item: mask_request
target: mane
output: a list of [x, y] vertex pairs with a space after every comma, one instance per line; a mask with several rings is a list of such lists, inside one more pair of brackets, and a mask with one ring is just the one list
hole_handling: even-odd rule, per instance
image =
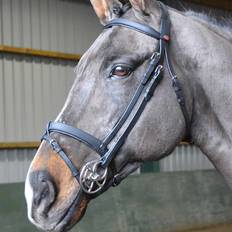
[[190, 17], [206, 25], [210, 30], [214, 31], [219, 34], [225, 37], [231, 41], [232, 41], [232, 18], [222, 18], [222, 20], [218, 20], [214, 17], [207, 15], [203, 13], [196, 12], [189, 10], [190, 11], [186, 11], [185, 14], [188, 17]]

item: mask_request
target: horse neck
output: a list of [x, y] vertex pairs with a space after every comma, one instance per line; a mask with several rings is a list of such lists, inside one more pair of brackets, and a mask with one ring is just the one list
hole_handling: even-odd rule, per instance
[[192, 104], [192, 134], [194, 142], [213, 160], [217, 155], [223, 153], [218, 150], [223, 147], [224, 153], [231, 151], [232, 137], [232, 127], [231, 123], [232, 115], [232, 62], [231, 58], [232, 52], [232, 46], [229, 39], [222, 36], [209, 29], [207, 25], [203, 24], [175, 11], [170, 11], [172, 26], [172, 43], [170, 53], [180, 78], [184, 85], [184, 89], [187, 96], [188, 104]]

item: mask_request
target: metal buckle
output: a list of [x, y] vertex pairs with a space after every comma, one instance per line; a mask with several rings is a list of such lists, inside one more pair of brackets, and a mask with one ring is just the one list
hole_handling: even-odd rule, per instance
[[160, 53], [158, 52], [154, 52], [151, 57], [150, 59], [152, 60], [158, 58], [160, 58]]
[[117, 186], [121, 183], [122, 179], [120, 175], [121, 174], [116, 174], [113, 178], [113, 180], [112, 187], [116, 187]]
[[49, 139], [49, 144], [51, 145], [52, 149], [56, 151], [56, 143], [55, 139], [51, 139], [50, 141]]
[[55, 139], [51, 139], [50, 141], [49, 139], [49, 143], [54, 151], [58, 153], [60, 153], [60, 152], [62, 149], [58, 143], [57, 143]]
[[163, 65], [158, 65], [155, 71], [154, 76], [155, 77], [159, 76], [163, 68]]
[[102, 167], [101, 169], [101, 161], [99, 160], [95, 160], [87, 163], [82, 167], [80, 174], [80, 184], [84, 192], [88, 194], [94, 194], [100, 191], [104, 186], [107, 180], [108, 168], [103, 169]]

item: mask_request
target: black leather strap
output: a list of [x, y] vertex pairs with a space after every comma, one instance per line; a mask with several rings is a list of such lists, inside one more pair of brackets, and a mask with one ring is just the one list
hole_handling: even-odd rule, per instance
[[104, 168], [108, 167], [110, 163], [124, 143], [130, 133], [134, 127], [141, 115], [145, 108], [147, 104], [150, 100], [159, 82], [162, 78], [163, 76], [161, 72], [163, 70], [162, 69], [161, 65], [159, 70], [153, 74], [152, 78], [147, 87], [144, 93], [143, 99], [142, 100], [137, 109], [130, 122], [128, 123], [126, 128], [122, 134], [117, 140], [115, 143], [109, 150], [102, 158], [102, 167]]
[[172, 86], [174, 90], [183, 115], [185, 120], [186, 128], [185, 140], [186, 140], [191, 143], [191, 137], [190, 133], [191, 129], [191, 122], [186, 106], [186, 104], [183, 92], [182, 87], [179, 81], [175, 72], [171, 61], [168, 52], [166, 48], [165, 50], [165, 54], [167, 67], [172, 81]]
[[67, 125], [63, 123], [55, 122], [50, 122], [48, 125], [47, 130], [50, 132], [54, 132], [62, 134], [68, 136], [81, 142], [84, 143], [92, 149], [96, 151], [96, 152], [100, 154], [104, 154], [105, 153], [107, 149], [103, 142], [95, 137], [80, 129]]
[[167, 37], [166, 39], [165, 36], [168, 36], [170, 40], [170, 33], [171, 23], [167, 8], [168, 7], [161, 2], [159, 2], [161, 11], [161, 39], [162, 37], [165, 41], [169, 41]]
[[161, 39], [161, 33], [160, 33], [151, 27], [150, 26], [135, 22], [122, 18], [118, 18], [111, 21], [103, 27], [106, 29], [110, 28], [114, 26], [122, 26], [139, 32], [147, 35], [153, 38], [157, 39]]
[[135, 93], [123, 114], [115, 125], [111, 131], [106, 137], [103, 142], [107, 145], [111, 142], [123, 125], [126, 121], [130, 115], [138, 100], [143, 92], [146, 85], [150, 80], [154, 72], [156, 67], [160, 60], [160, 54], [155, 52], [151, 59], [147, 69], [142, 80], [139, 85]]

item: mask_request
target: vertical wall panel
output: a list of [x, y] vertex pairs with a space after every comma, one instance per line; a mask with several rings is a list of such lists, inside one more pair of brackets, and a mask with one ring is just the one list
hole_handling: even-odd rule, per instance
[[50, 48], [50, 30], [49, 25], [49, 15], [48, 2], [50, 1], [39, 1], [40, 5], [39, 10], [40, 8], [40, 21], [41, 31], [41, 35], [44, 35], [42, 36], [41, 37], [41, 45], [40, 49], [45, 50], [49, 50]]
[[[50, 38], [51, 42], [50, 49], [54, 51], [58, 51], [59, 50], [58, 43], [58, 37], [59, 39], [58, 32], [58, 24], [57, 19], [58, 21], [59, 15], [57, 13], [57, 1], [55, 0], [50, 0], [52, 1], [48, 1], [49, 13], [49, 24], [51, 39]], [[74, 53], [74, 51], [71, 52]]]
[[[21, 0], [21, 9], [19, 8], [17, 9], [21, 11], [22, 17], [22, 22], [21, 26], [22, 30], [22, 46], [25, 47], [32, 47], [31, 44], [32, 44], [31, 41], [32, 34], [31, 27], [31, 17], [30, 4], [30, 0]], [[15, 45], [15, 41], [13, 41], [13, 46]], [[7, 44], [7, 41], [5, 41], [3, 42]]]
[[14, 90], [13, 88], [14, 94], [14, 99], [15, 99], [13, 107], [14, 107], [14, 123], [15, 121], [14, 130], [15, 138], [22, 138], [23, 136], [23, 129], [20, 124], [23, 122], [23, 117], [24, 117], [23, 113], [23, 109], [24, 105], [22, 102], [23, 94], [23, 83], [22, 81], [23, 77], [22, 62], [20, 61], [20, 57], [15, 57], [15, 58], [13, 61], [13, 70], [14, 76], [13, 74], [14, 80]]
[[4, 64], [3, 72], [4, 84], [3, 86], [5, 90], [5, 95], [4, 99], [6, 100], [4, 109], [5, 119], [5, 127], [7, 128], [5, 132], [5, 136], [6, 140], [9, 140], [12, 134], [13, 136], [14, 134], [15, 123], [14, 116], [14, 109], [15, 105], [14, 100], [14, 93], [13, 70], [13, 64], [11, 60], [9, 55], [6, 55], [3, 60], [3, 66]]
[[0, 183], [10, 183], [23, 182], [25, 179], [27, 172], [28, 169], [36, 151], [33, 149], [23, 149], [19, 150], [0, 150]]
[[0, 94], [1, 92], [0, 99], [0, 141], [3, 141], [5, 138], [5, 129], [6, 131], [5, 124], [5, 113], [4, 115], [5, 109], [5, 93], [4, 82], [3, 67], [3, 56], [4, 55], [0, 54]]
[[32, 41], [32, 47], [40, 49], [41, 47], [41, 37], [43, 37], [43, 34], [41, 32], [41, 26], [40, 5], [40, 1], [36, 0], [31, 0], [31, 15], [32, 15], [31, 19], [31, 23], [32, 35], [31, 33]]
[[90, 4], [72, 1], [52, 0], [0, 0], [0, 20], [1, 37], [0, 42], [1, 44], [39, 49], [81, 54], [88, 48], [91, 43], [98, 35], [102, 28]]
[[34, 137], [32, 134], [32, 130], [34, 135], [35, 130], [34, 127], [35, 123], [35, 119], [33, 107], [34, 107], [33, 100], [33, 79], [32, 66], [31, 64], [32, 60], [31, 58], [27, 58], [23, 63], [24, 63], [23, 67], [24, 69], [24, 97], [22, 101], [23, 101], [25, 109], [25, 119], [23, 123], [25, 126], [26, 133], [25, 136], [26, 138], [30, 138]]
[[212, 165], [208, 159], [200, 150], [200, 149], [194, 146], [190, 146], [184, 145], [186, 146], [178, 146], [172, 154], [164, 159], [160, 161], [160, 170], [164, 172], [175, 171], [186, 171], [199, 170], [203, 170], [214, 169], [213, 165]]
[[[3, 18], [1, 15], [0, 20], [0, 42], [2, 45], [3, 41], [2, 43], [3, 39]], [[2, 15], [3, 8], [2, 5], [2, 1], [0, 1], [0, 14]]]
[[2, 19], [3, 31], [3, 42], [4, 44], [7, 40], [7, 42], [10, 46], [12, 43], [12, 18], [11, 5], [11, 1], [7, 0], [2, 0], [2, 15], [1, 13], [3, 20]]
[[[38, 140], [47, 120], [54, 119], [61, 109], [75, 76], [73, 70], [77, 62], [62, 61], [32, 57], [27, 57], [3, 54], [0, 61], [0, 113], [0, 141], [29, 141]], [[90, 4], [80, 3], [72, 1], [51, 0], [47, 1], [43, 0], [0, 0], [0, 16], [1, 44], [12, 46], [19, 46], [38, 49], [81, 54], [90, 46], [91, 41], [93, 41], [101, 30], [100, 24], [94, 13]]]
[[49, 59], [43, 60], [39, 58], [25, 58], [8, 55], [2, 55], [0, 59], [0, 85], [1, 94], [0, 101], [0, 141], [38, 141], [46, 122], [46, 121], [54, 119], [61, 109], [64, 103], [72, 83], [75, 77], [74, 71], [75, 62], [63, 62]]
[[21, 11], [22, 11], [21, 1], [16, 0], [12, 0], [12, 4], [11, 8], [12, 14], [12, 26], [11, 24], [12, 32], [12, 43], [14, 40], [14, 46], [21, 47], [22, 45], [22, 15]]

